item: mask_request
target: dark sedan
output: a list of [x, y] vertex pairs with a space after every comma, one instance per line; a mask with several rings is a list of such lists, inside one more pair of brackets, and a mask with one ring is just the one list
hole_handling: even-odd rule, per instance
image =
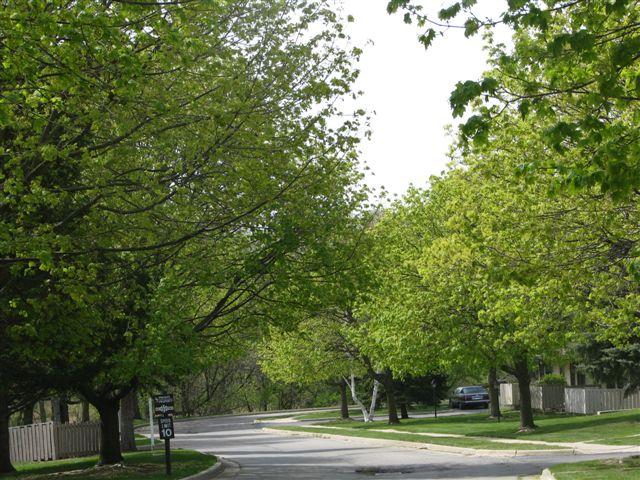
[[489, 393], [483, 386], [466, 386], [464, 387], [458, 387], [452, 395], [449, 402], [451, 407], [463, 409], [467, 407], [476, 406], [480, 406], [483, 408], [487, 408], [489, 403]]

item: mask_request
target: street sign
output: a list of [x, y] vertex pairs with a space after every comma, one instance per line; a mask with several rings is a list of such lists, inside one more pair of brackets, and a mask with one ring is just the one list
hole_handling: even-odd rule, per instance
[[163, 394], [154, 396], [154, 415], [157, 417], [165, 417], [174, 415], [175, 412], [173, 395], [169, 394]]
[[173, 395], [169, 394], [154, 395], [154, 414], [158, 419], [160, 439], [163, 439], [165, 443], [165, 460], [166, 474], [171, 475], [170, 439], [175, 438], [173, 419], [172, 417], [175, 412]]
[[170, 439], [175, 438], [173, 421], [172, 417], [161, 417], [158, 419], [159, 427], [160, 439]]

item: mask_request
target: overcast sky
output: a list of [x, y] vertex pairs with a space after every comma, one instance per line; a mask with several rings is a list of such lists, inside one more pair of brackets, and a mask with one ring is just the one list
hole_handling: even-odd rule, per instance
[[[448, 102], [449, 95], [457, 81], [477, 78], [486, 68], [486, 55], [479, 35], [468, 40], [458, 30], [449, 30], [445, 38], [439, 38], [428, 51], [417, 42], [418, 26], [404, 24], [401, 14], [390, 15], [386, 13], [386, 0], [344, 0], [344, 13], [355, 16], [355, 22], [347, 24], [347, 29], [355, 44], [365, 46], [360, 66], [361, 74], [357, 87], [365, 92], [361, 101], [365, 109], [376, 114], [372, 117], [372, 140], [362, 146], [362, 158], [372, 170], [366, 181], [371, 186], [385, 186], [390, 193], [401, 195], [411, 183], [423, 187], [430, 175], [440, 173], [447, 164], [446, 154], [450, 141], [444, 127], [453, 122]], [[436, 13], [444, 2], [438, 0], [428, 0], [429, 10]], [[498, 11], [502, 0], [489, 0], [490, 6]], [[372, 40], [373, 44], [364, 45], [368, 40]]]

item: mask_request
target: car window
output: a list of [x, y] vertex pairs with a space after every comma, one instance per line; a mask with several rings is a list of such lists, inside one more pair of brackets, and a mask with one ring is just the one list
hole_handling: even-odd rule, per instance
[[476, 386], [474, 387], [467, 387], [463, 388], [464, 393], [470, 394], [479, 393], [486, 393], [486, 391], [484, 387]]

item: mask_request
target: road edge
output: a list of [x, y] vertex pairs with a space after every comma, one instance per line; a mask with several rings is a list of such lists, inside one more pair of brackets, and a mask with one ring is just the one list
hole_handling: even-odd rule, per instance
[[465, 455], [469, 456], [502, 457], [542, 456], [565, 455], [577, 455], [575, 449], [531, 450], [503, 450], [475, 449], [471, 448], [450, 446], [420, 442], [410, 442], [398, 440], [391, 440], [322, 433], [293, 431], [287, 430], [273, 429], [264, 427], [259, 430], [266, 433], [289, 436], [296, 436], [332, 439], [346, 441], [362, 440], [370, 443], [374, 443], [381, 446], [391, 446]]
[[217, 456], [212, 453], [204, 452], [199, 452], [208, 455], [215, 456], [216, 460], [216, 463], [207, 469], [197, 473], [190, 476], [181, 478], [180, 480], [207, 480], [215, 478], [219, 476], [225, 469], [225, 465], [223, 459]]

